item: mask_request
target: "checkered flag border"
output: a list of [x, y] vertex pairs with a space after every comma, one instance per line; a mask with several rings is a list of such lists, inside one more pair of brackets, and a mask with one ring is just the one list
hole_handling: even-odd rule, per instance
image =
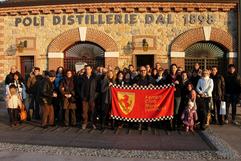
[[175, 85], [174, 83], [170, 84], [160, 85], [155, 86], [153, 85], [145, 86], [139, 85], [141, 86], [135, 85], [136, 86], [130, 85], [120, 85], [114, 84], [112, 87], [120, 89], [124, 89], [135, 90], [151, 90], [164, 89], [172, 87], [176, 86]]
[[165, 116], [157, 118], [128, 118], [117, 116], [111, 115], [111, 118], [115, 120], [118, 120], [130, 122], [154, 122], [166, 120], [170, 120], [173, 119], [173, 116]]

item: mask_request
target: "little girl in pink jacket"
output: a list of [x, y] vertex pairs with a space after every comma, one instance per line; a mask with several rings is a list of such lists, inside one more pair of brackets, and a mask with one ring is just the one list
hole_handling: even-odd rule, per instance
[[192, 133], [194, 130], [194, 128], [195, 120], [196, 122], [198, 118], [197, 113], [194, 107], [194, 103], [190, 101], [189, 100], [188, 105], [184, 111], [183, 112], [181, 118], [182, 119], [185, 126], [186, 132], [189, 132], [189, 129]]

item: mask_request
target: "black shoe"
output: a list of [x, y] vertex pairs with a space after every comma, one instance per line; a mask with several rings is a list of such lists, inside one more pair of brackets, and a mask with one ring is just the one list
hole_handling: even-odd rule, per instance
[[46, 125], [41, 127], [44, 129], [47, 129], [49, 127]]
[[200, 127], [200, 130], [203, 131], [206, 129], [204, 127]]
[[212, 123], [210, 124], [216, 125], [218, 123], [216, 122], [218, 121], [214, 120], [210, 122]]

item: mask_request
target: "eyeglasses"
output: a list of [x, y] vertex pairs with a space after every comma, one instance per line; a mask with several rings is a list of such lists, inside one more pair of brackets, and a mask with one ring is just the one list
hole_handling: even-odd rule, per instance
[[147, 71], [145, 70], [139, 70], [142, 72]]

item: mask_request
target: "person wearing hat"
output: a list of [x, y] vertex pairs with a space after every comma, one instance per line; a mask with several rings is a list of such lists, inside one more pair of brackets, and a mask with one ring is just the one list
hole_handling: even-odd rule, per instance
[[57, 93], [55, 92], [54, 91], [54, 87], [53, 83], [56, 77], [56, 74], [54, 70], [50, 70], [50, 71], [45, 74], [47, 74], [45, 78], [41, 81], [40, 88], [40, 95], [39, 93], [40, 101], [40, 105], [42, 109], [42, 127], [47, 129], [48, 125], [53, 126], [54, 124], [54, 111], [52, 103], [52, 99], [57, 97]]

